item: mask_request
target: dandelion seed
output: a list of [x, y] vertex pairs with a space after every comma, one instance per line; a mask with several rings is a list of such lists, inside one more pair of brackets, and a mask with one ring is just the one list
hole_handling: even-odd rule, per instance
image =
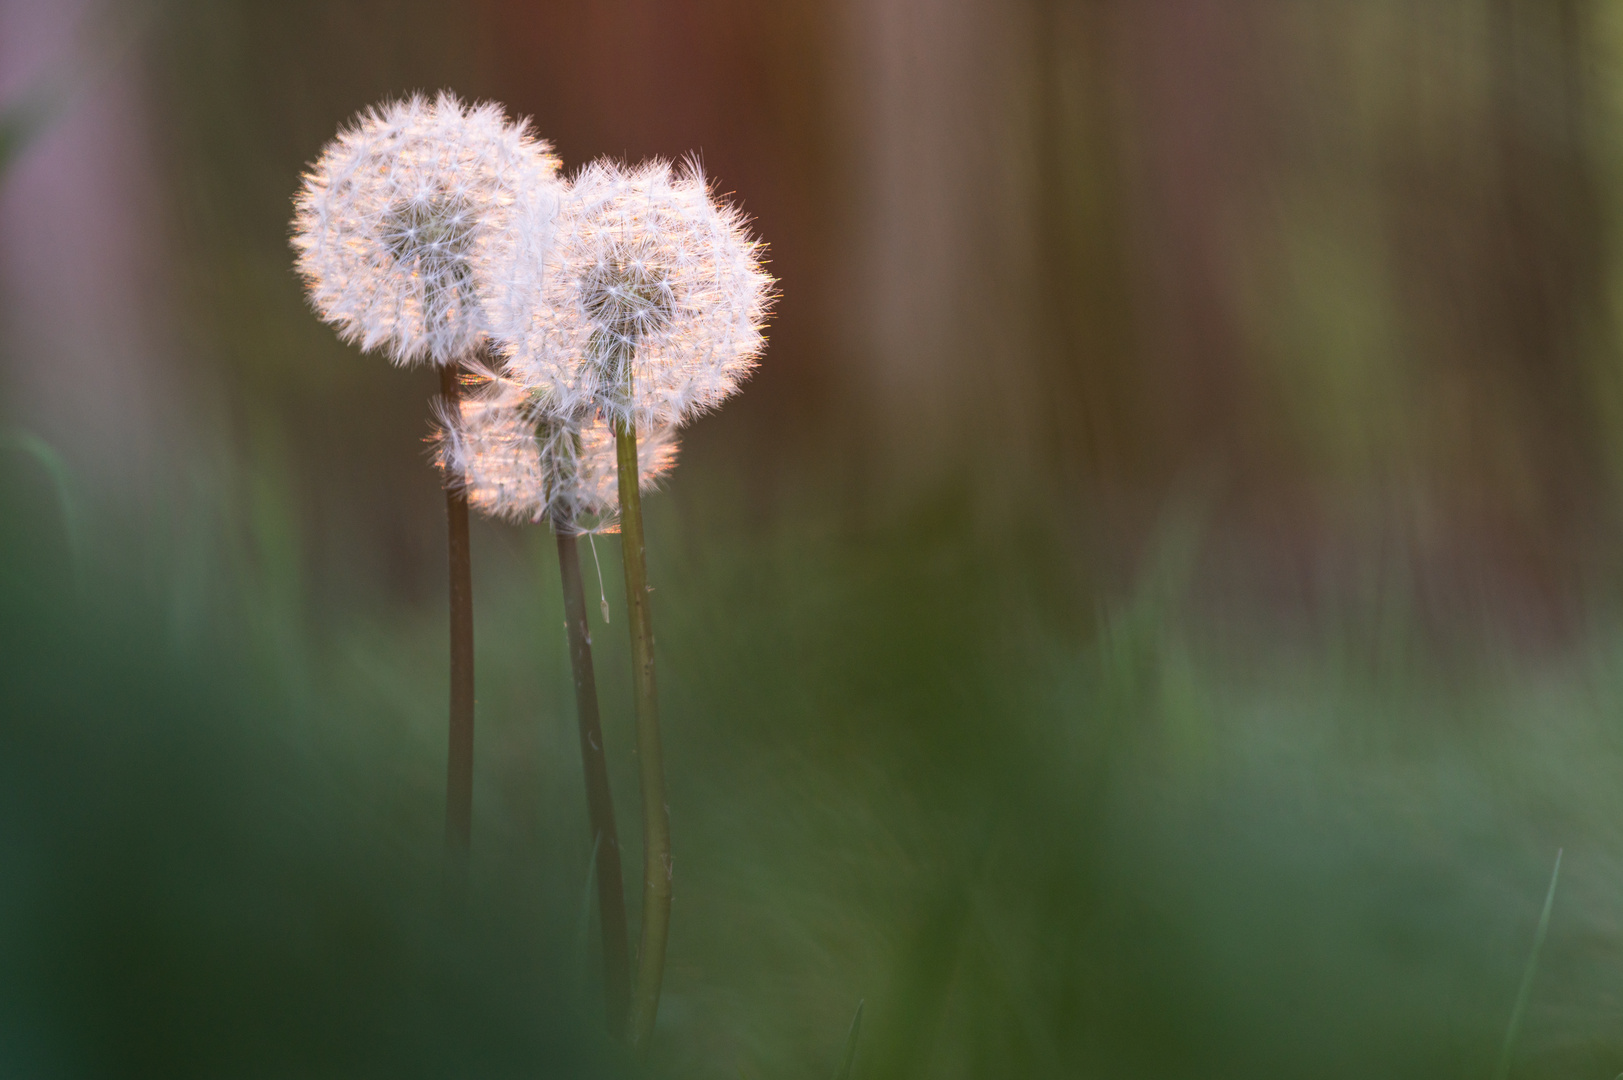
[[605, 625], [609, 624], [611, 612], [609, 603], [607, 599], [601, 569], [601, 565], [595, 545], [595, 537], [589, 533], [588, 538], [593, 555], [594, 563], [600, 587], [600, 608], [601, 616]]

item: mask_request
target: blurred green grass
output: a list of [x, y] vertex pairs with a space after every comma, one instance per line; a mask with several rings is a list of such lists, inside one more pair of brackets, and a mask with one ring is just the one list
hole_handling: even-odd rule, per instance
[[[1543, 662], [1417, 660], [1385, 673], [1360, 643], [1303, 645], [1242, 624], [1204, 625], [1180, 604], [1180, 543], [1084, 636], [1055, 626], [1017, 560], [988, 558], [985, 540], [930, 515], [875, 531], [834, 528], [825, 513], [754, 529], [729, 518], [731, 479], [714, 467], [649, 504], [676, 861], [675, 928], [653, 1071], [665, 1076], [832, 1076], [857, 999], [868, 1001], [856, 1076], [1485, 1076], [1495, 1062], [1556, 845], [1568, 859], [1513, 1076], [1598, 1075], [1618, 1061], [1620, 649], [1603, 633], [1580, 655]], [[549, 542], [537, 529], [477, 529], [479, 708], [475, 865], [467, 910], [449, 911], [440, 860], [445, 679], [439, 602], [318, 622], [282, 609], [287, 624], [242, 641], [212, 636], [177, 644], [162, 588], [74, 590], [54, 532], [55, 493], [17, 468], [5, 492], [4, 723], [0, 725], [0, 1056], [8, 1075], [595, 1075], [624, 1067], [601, 1042], [583, 895], [588, 854], [565, 647]], [[594, 626], [615, 786], [629, 853], [637, 841], [623, 626]], [[616, 613], [617, 543], [599, 543]]]

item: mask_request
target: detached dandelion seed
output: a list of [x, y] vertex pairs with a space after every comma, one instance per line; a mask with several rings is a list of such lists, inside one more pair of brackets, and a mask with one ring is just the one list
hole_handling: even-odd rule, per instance
[[588, 533], [588, 539], [593, 553], [594, 565], [600, 585], [600, 609], [603, 620], [606, 625], [610, 622], [610, 608], [607, 598], [602, 576], [601, 565], [595, 546], [595, 537]]
[[[425, 363], [439, 368], [442, 399], [453, 409], [460, 396], [460, 372], [483, 346], [489, 331], [473, 260], [493, 235], [523, 234], [528, 263], [544, 271], [545, 260], [536, 257], [550, 242], [558, 203], [557, 158], [521, 124], [510, 123], [496, 104], [469, 106], [443, 92], [431, 101], [421, 95], [386, 103], [363, 112], [328, 145], [306, 174], [295, 200], [292, 243], [311, 304], [321, 318], [335, 326], [341, 339], [402, 365]], [[450, 734], [447, 773], [447, 841], [455, 856], [465, 858], [471, 835], [474, 698], [472, 597], [467, 501], [459, 483], [447, 484], [451, 646]]]

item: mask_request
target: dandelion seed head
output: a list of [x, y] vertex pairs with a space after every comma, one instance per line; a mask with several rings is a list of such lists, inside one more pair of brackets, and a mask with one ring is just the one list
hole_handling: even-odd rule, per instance
[[496, 104], [468, 105], [443, 91], [432, 101], [418, 95], [368, 109], [340, 132], [306, 173], [295, 201], [292, 246], [313, 307], [343, 338], [367, 351], [382, 351], [397, 364], [448, 364], [470, 355], [488, 331], [473, 273], [473, 258], [494, 232], [523, 229], [526, 252], [548, 245], [561, 187], [550, 145], [534, 137], [524, 123], [510, 123]]
[[[498, 377], [458, 400], [454, 413], [440, 407], [440, 428], [435, 437], [436, 463], [465, 490], [471, 506], [490, 516], [514, 522], [547, 522], [564, 534], [617, 532], [619, 503], [615, 437], [600, 417], [581, 425], [564, 422], [537, 407], [536, 397], [514, 382]], [[675, 464], [678, 446], [673, 427], [652, 428], [639, 439], [639, 489], [651, 492]]]
[[698, 165], [654, 161], [633, 167], [602, 160], [584, 167], [570, 184], [557, 213], [556, 232], [544, 274], [525, 266], [536, 253], [522, 250], [522, 237], [496, 238], [480, 252], [485, 279], [502, 284], [527, 276], [532, 290], [484, 291], [494, 340], [514, 378], [532, 388], [558, 416], [599, 416], [612, 424], [631, 423], [641, 432], [681, 423], [720, 404], [754, 368], [765, 343], [763, 329], [773, 296], [773, 281], [760, 267], [764, 246], [750, 236], [741, 212], [714, 197]]

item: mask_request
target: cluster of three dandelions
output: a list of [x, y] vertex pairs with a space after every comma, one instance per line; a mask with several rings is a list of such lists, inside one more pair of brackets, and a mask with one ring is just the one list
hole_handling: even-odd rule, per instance
[[[431, 101], [418, 96], [365, 111], [326, 147], [296, 196], [293, 244], [313, 308], [347, 341], [404, 365], [426, 363], [442, 368], [436, 459], [445, 472], [452, 518], [453, 760], [447, 814], [465, 845], [471, 782], [471, 613], [458, 643], [458, 599], [457, 502], [510, 521], [546, 522], [573, 551], [574, 536], [624, 528], [644, 806], [645, 872], [669, 867], [668, 835], [650, 840], [648, 828], [664, 833], [658, 742], [639, 495], [675, 464], [677, 427], [733, 394], [757, 362], [774, 290], [740, 212], [715, 200], [696, 165], [591, 163], [565, 181], [549, 145], [493, 104], [469, 106], [443, 93]], [[663, 963], [663, 917], [645, 903], [641, 969]], [[465, 752], [457, 753], [458, 682], [465, 684]], [[463, 370], [475, 374], [477, 385], [463, 392]], [[652, 1018], [632, 1015], [633, 1036]]]

